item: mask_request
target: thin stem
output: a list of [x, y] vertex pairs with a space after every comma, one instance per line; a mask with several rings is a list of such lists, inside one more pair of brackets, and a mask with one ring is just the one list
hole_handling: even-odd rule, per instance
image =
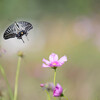
[[59, 97], [59, 100], [61, 100], [61, 97]]
[[48, 100], [52, 100], [50, 98], [50, 96], [47, 90], [45, 90], [47, 94], [48, 98]]
[[54, 75], [54, 86], [55, 86], [56, 74], [56, 69], [53, 70], [55, 70]]
[[67, 100], [69, 99], [65, 96], [63, 97]]
[[14, 100], [17, 100], [17, 96], [18, 86], [18, 81], [20, 68], [21, 62], [21, 57], [18, 58], [17, 70], [16, 74], [15, 87], [14, 96]]
[[[55, 71], [54, 74], [54, 87], [56, 83], [56, 81], [55, 83], [56, 77], [56, 68], [53, 70]], [[54, 100], [56, 100], [56, 97], [54, 97]]]
[[9, 83], [5, 72], [3, 67], [0, 65], [0, 70], [4, 78], [4, 79], [6, 82], [8, 89], [8, 90], [11, 100], [13, 100], [13, 93]]

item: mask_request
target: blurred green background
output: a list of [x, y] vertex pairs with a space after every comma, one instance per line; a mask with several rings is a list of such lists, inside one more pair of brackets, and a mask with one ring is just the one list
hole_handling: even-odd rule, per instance
[[[65, 95], [71, 100], [100, 100], [100, 1], [98, 0], [0, 0], [0, 45], [1, 49], [5, 49], [7, 53], [0, 52], [3, 56], [0, 56], [0, 63], [5, 69], [8, 79], [13, 90], [14, 90], [15, 76], [17, 65], [17, 59], [18, 61], [17, 52], [19, 51], [23, 51], [24, 57], [22, 61], [21, 66], [19, 81], [18, 96], [18, 100], [46, 100], [46, 95], [44, 91], [40, 87], [40, 83], [53, 82], [53, 70], [49, 68], [42, 68], [42, 59], [44, 58], [48, 59], [49, 55], [53, 52], [58, 54], [59, 58], [65, 54], [68, 58], [68, 62], [61, 67], [57, 70], [57, 75], [56, 82], [61, 84], [65, 90]], [[14, 39], [4, 40], [3, 38], [3, 34], [7, 27], [11, 24], [16, 21], [20, 21], [23, 20], [30, 22], [33, 25], [34, 29], [30, 31], [28, 35], [29, 41], [24, 36], [25, 44], [22, 41], [15, 38]], [[8, 100], [8, 96], [7, 87], [0, 72], [0, 96], [4, 96], [4, 100]], [[66, 99], [61, 99], [64, 100]]]

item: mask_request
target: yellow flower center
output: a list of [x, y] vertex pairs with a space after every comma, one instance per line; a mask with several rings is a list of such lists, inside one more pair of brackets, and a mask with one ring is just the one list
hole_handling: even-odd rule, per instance
[[53, 63], [53, 65], [56, 65], [56, 63]]

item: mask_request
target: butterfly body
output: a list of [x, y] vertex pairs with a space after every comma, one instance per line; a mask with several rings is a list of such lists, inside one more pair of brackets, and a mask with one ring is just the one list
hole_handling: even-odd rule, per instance
[[20, 22], [16, 22], [8, 27], [4, 33], [3, 37], [5, 38], [3, 39], [8, 39], [17, 37], [17, 39], [22, 39], [23, 43], [24, 42], [22, 38], [23, 35], [27, 35], [26, 36], [28, 35], [28, 31], [32, 29], [33, 27], [31, 23], [24, 21], [18, 21]]
[[27, 34], [26, 31], [23, 30], [19, 32], [16, 34], [17, 39], [21, 39], [23, 35], [26, 35]]

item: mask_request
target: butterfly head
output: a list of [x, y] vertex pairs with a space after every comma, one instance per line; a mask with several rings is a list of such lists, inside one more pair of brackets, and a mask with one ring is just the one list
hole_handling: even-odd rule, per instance
[[27, 32], [24, 30], [21, 31], [17, 33], [19, 34], [16, 34], [16, 37], [19, 39], [21, 39], [23, 35], [25, 35]]

